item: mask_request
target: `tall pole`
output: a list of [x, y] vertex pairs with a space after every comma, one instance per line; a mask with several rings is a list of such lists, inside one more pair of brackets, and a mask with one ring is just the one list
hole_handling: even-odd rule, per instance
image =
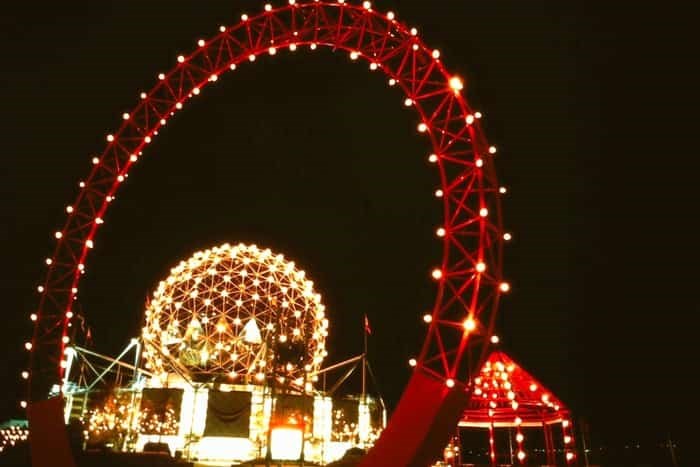
[[512, 438], [512, 427], [509, 427], [508, 430], [509, 448], [510, 458], [510, 462], [513, 466], [515, 462], [514, 460], [514, 456]]
[[364, 448], [368, 439], [369, 421], [367, 421], [368, 426], [366, 426], [364, 431], [362, 428], [365, 425], [360, 423], [363, 418], [363, 413], [368, 416], [369, 410], [367, 403], [366, 386], [367, 354], [368, 317], [365, 313], [363, 324], [363, 343], [362, 366], [362, 386], [361, 401], [358, 410], [358, 415], [359, 441]]
[[[266, 371], [266, 381], [269, 381], [270, 407], [270, 414], [268, 422], [266, 443], [267, 441], [265, 463], [266, 467], [270, 467], [272, 463], [271, 443], [272, 435], [272, 426], [275, 402], [275, 375], [274, 366], [275, 362], [271, 362], [272, 368], [272, 372]], [[266, 347], [265, 352], [266, 360], [269, 360], [269, 355], [272, 339], [271, 333], [268, 333], [266, 341]], [[274, 359], [274, 354], [272, 358]]]
[[[65, 353], [67, 355], [65, 371], [63, 380], [61, 388], [61, 393], [66, 395], [68, 389], [70, 373], [71, 371], [74, 358], [76, 355], [75, 349], [71, 347], [67, 347]], [[68, 424], [70, 416], [72, 410], [73, 398], [72, 391], [67, 394], [67, 403], [64, 408], [64, 423]]]
[[[123, 450], [126, 451], [129, 446], [129, 442], [133, 435], [134, 415], [136, 411], [136, 387], [139, 382], [140, 377], [139, 370], [139, 366], [141, 354], [141, 345], [139, 339], [132, 339], [132, 342], [136, 340], [136, 347], [135, 352], [133, 374], [131, 384], [131, 408], [126, 439]], [[160, 443], [160, 436], [159, 441]]]
[[589, 456], [586, 435], [588, 430], [588, 426], [585, 420], [582, 419], [580, 424], [582, 444], [583, 449], [585, 466], [588, 467], [589, 465]]
[[363, 341], [362, 375], [362, 392], [361, 394], [362, 398], [362, 402], [366, 404], [366, 376], [367, 354], [367, 318], [365, 314], [365, 320], [363, 323]]
[[668, 438], [668, 445], [670, 452], [673, 467], [678, 467], [675, 451], [674, 445], [671, 436], [670, 432], [669, 431]]
[[491, 416], [489, 427], [488, 426], [489, 432], [489, 448], [490, 464], [492, 467], [496, 467], [496, 461], [495, 438], [495, 432], [493, 419]]
[[[306, 412], [305, 409], [302, 413], [302, 441], [300, 457], [300, 467], [304, 467], [305, 463], [306, 431], [307, 430], [306, 423]], [[307, 391], [308, 373], [304, 367], [303, 380], [302, 397], [308, 397]], [[309, 344], [308, 333], [305, 333], [305, 337], [304, 341], [305, 345], [305, 348], [309, 348]], [[306, 362], [304, 357], [302, 361], [305, 367]], [[313, 412], [313, 398], [311, 399], [312, 407], [312, 414]], [[304, 409], [307, 406], [303, 405]], [[313, 432], [313, 425], [312, 430]]]

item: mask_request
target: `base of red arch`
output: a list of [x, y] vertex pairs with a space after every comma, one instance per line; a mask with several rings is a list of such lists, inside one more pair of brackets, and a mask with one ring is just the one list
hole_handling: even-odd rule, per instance
[[30, 454], [33, 467], [75, 467], [75, 462], [71, 450], [64, 418], [64, 402], [61, 396], [31, 403], [27, 409], [29, 426]]
[[442, 457], [442, 453], [449, 440], [450, 436], [454, 434], [460, 418], [467, 405], [469, 398], [463, 386], [447, 387], [444, 381], [439, 381], [418, 369], [414, 373], [388, 425], [375, 445], [364, 458], [360, 465], [362, 467], [427, 467]]

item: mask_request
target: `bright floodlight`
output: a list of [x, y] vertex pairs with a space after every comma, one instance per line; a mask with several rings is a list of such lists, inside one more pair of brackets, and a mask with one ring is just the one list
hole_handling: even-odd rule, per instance
[[159, 375], [176, 371], [211, 379], [239, 377], [242, 382], [261, 383], [260, 374], [264, 373], [296, 380], [319, 369], [324, 357], [328, 325], [320, 295], [314, 291], [313, 284], [294, 263], [266, 249], [240, 244], [233, 246], [226, 244], [197, 253], [171, 270], [171, 275], [159, 284], [146, 308], [146, 321], [143, 333], [147, 366]]

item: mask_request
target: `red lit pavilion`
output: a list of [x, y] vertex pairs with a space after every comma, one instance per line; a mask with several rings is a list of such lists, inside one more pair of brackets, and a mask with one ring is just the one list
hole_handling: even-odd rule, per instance
[[[525, 464], [527, 455], [526, 450], [527, 442], [523, 429], [540, 428], [543, 432], [547, 465], [559, 465], [563, 461], [568, 465], [574, 464], [576, 460], [572, 424], [569, 410], [544, 386], [502, 351], [495, 351], [488, 358], [473, 382], [473, 396], [459, 424], [461, 428], [487, 429], [489, 433], [489, 453], [492, 466], [496, 466], [496, 430], [505, 428], [515, 431], [515, 440], [517, 444], [516, 456], [520, 464]], [[555, 447], [555, 438], [564, 444], [561, 448]], [[561, 436], [554, 436], [554, 429], [561, 429]]]

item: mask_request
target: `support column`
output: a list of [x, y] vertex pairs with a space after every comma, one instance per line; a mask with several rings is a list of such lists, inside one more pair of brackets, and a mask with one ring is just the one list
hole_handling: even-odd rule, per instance
[[543, 421], [543, 428], [545, 443], [546, 461], [547, 465], [554, 466], [556, 465], [556, 461], [553, 442], [551, 427]]
[[495, 433], [494, 425], [492, 419], [489, 425], [489, 452], [490, 462], [492, 467], [496, 467], [497, 462], [496, 461]]
[[388, 425], [375, 445], [363, 459], [360, 467], [385, 467], [389, 466], [422, 467], [430, 465], [441, 457], [443, 450], [453, 433], [467, 405], [469, 398], [465, 386], [458, 383], [452, 388], [448, 388], [444, 381], [440, 381], [420, 370], [416, 369]]
[[[578, 465], [577, 459], [576, 450], [576, 443], [574, 433], [574, 427], [572, 426], [572, 422], [565, 418], [562, 422], [562, 431], [564, 446], [564, 453], [565, 461], [567, 465]], [[585, 449], [585, 442], [584, 444], [584, 451]]]
[[62, 397], [56, 397], [45, 400], [32, 402], [27, 409], [29, 425], [30, 449], [32, 467], [72, 467], [76, 466], [70, 447], [67, 430], [63, 420], [64, 401]]

